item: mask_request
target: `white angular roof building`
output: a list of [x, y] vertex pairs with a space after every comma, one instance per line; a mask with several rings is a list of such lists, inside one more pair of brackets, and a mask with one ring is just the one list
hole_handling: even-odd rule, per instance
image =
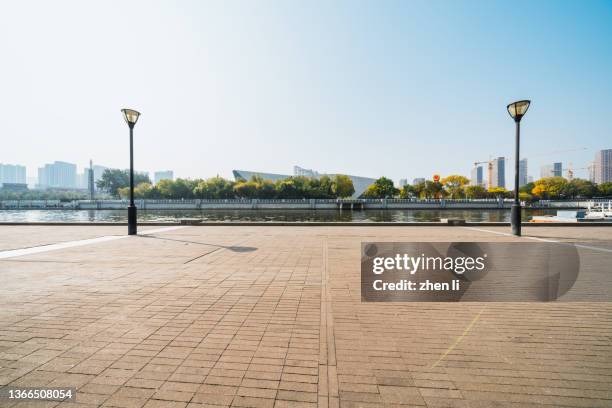
[[[270, 180], [274, 182], [288, 178], [293, 176], [287, 175], [241, 170], [233, 170], [234, 179], [250, 180], [254, 176], [260, 177], [265, 180]], [[349, 175], [346, 175], [352, 180], [355, 192], [351, 198], [358, 198], [365, 192], [368, 187], [376, 181], [376, 179], [372, 178]], [[337, 174], [321, 174], [313, 170], [309, 170], [303, 169], [297, 166], [294, 166], [294, 176], [306, 176], [313, 177], [309, 175], [312, 174], [318, 177], [325, 175], [333, 177]]]

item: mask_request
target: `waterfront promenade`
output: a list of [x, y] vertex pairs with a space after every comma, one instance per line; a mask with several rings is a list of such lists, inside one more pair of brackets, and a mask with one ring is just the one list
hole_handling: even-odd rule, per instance
[[[142, 235], [127, 237], [125, 226], [0, 226], [0, 386], [77, 387], [75, 403], [20, 403], [13, 406], [135, 407], [181, 407], [230, 406], [253, 407], [492, 407], [612, 407], [612, 303], [362, 303], [360, 297], [360, 249], [361, 241], [465, 241], [584, 242], [594, 256], [612, 255], [612, 227], [524, 227], [524, 238], [508, 236], [509, 227], [285, 226], [142, 226]], [[0, 401], [0, 406], [12, 406], [8, 401]]]

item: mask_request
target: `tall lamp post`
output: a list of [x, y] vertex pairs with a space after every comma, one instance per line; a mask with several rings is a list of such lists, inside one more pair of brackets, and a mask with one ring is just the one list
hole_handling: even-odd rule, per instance
[[137, 210], [134, 201], [134, 177], [133, 154], [133, 129], [140, 115], [140, 112], [130, 109], [122, 109], [121, 111], [127, 124], [128, 124], [130, 131], [130, 202], [128, 208], [128, 235], [137, 235]]
[[527, 111], [530, 104], [530, 100], [520, 100], [507, 105], [507, 109], [510, 115], [514, 120], [516, 124], [515, 162], [515, 177], [514, 198], [514, 202], [511, 208], [511, 217], [512, 235], [521, 236], [521, 208], [519, 198], [519, 176], [520, 138], [520, 121]]

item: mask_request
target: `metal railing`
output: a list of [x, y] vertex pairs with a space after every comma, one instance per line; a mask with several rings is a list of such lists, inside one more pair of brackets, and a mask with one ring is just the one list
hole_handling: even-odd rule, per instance
[[[272, 205], [303, 206], [307, 205], [313, 208], [321, 205], [326, 206], [334, 205], [340, 207], [344, 205], [356, 204], [365, 207], [379, 208], [388, 206], [397, 207], [403, 205], [430, 205], [442, 208], [450, 206], [471, 205], [492, 205], [505, 206], [514, 200], [506, 198], [502, 199], [487, 198], [483, 199], [425, 199], [409, 198], [405, 199], [395, 198], [370, 199], [265, 199], [234, 198], [230, 199], [141, 199], [135, 200], [137, 206], [146, 208], [150, 206], [175, 206], [179, 208], [187, 206], [198, 208], [205, 206], [251, 206], [255, 208], [261, 205]], [[74, 200], [70, 201], [52, 200], [0, 200], [0, 209], [57, 208], [95, 208], [99, 209], [113, 207], [128, 206], [129, 200], [125, 199], [106, 200]], [[547, 208], [561, 208], [571, 206], [585, 206], [587, 202], [598, 203], [607, 203], [611, 198], [597, 198], [593, 199], [547, 200], [535, 201], [531, 206]]]

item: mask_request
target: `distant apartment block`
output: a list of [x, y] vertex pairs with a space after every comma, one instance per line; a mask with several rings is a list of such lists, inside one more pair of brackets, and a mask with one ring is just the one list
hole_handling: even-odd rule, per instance
[[154, 172], [154, 183], [156, 184], [160, 182], [158, 181], [165, 180], [172, 180], [174, 179], [173, 172], [172, 170], [168, 170], [164, 171], [158, 171]]
[[556, 162], [556, 163], [545, 165], [541, 167], [541, 178], [552, 177], [563, 177], [563, 172], [562, 163], [560, 162]]
[[295, 167], [294, 165], [294, 176], [315, 177], [319, 177], [320, 175], [317, 171], [310, 169], [301, 168], [301, 167], [296, 165]]
[[498, 187], [501, 188], [505, 188], [506, 184], [505, 183], [505, 157], [499, 157], [492, 160], [490, 164], [491, 165], [490, 172], [490, 178], [488, 188], [494, 188]]
[[528, 184], [529, 180], [528, 173], [528, 160], [525, 158], [519, 161], [519, 187], [521, 187], [527, 184]]
[[399, 187], [402, 188], [408, 184], [408, 182], [406, 178], [401, 178], [403, 179], [399, 179]]
[[481, 166], [475, 166], [471, 171], [470, 185], [475, 186], [485, 186], [484, 173], [483, 167]]
[[417, 185], [425, 182], [425, 178], [414, 178], [413, 181], [412, 185]]
[[21, 165], [17, 165], [5, 164], [0, 163], [0, 184], [10, 183], [13, 184], [27, 184], [26, 175], [26, 167]]
[[77, 168], [76, 164], [58, 161], [53, 162], [55, 163], [48, 164], [38, 169], [38, 184], [40, 188], [58, 188], [73, 189], [77, 188]]
[[592, 173], [593, 181], [598, 184], [612, 182], [612, 149], [604, 149], [606, 150], [601, 150], [596, 153]]
[[[90, 183], [89, 176], [90, 167], [86, 167], [83, 169], [83, 173], [79, 173], [77, 176], [77, 188], [90, 190], [89, 181]], [[92, 165], [93, 171], [94, 190], [97, 190], [96, 182], [101, 179], [103, 174], [105, 170], [110, 169], [104, 166], [98, 165]]]

